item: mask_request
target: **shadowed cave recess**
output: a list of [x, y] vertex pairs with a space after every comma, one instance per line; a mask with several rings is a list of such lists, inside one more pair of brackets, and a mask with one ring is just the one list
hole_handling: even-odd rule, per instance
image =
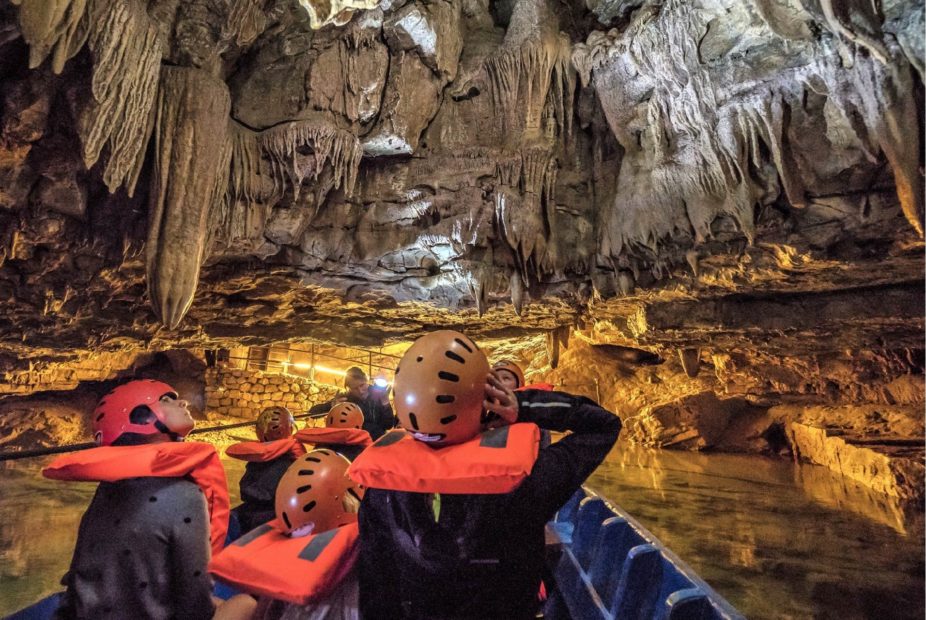
[[417, 336], [437, 328], [457, 328], [484, 345], [491, 358], [518, 362], [529, 379], [593, 397], [625, 420], [621, 441], [651, 448], [744, 453], [815, 463], [916, 514], [922, 512], [924, 479], [923, 4], [912, 0], [417, 0], [14, 0], [0, 3], [0, 451], [89, 441], [87, 413], [99, 395], [123, 378], [148, 375], [175, 382], [200, 418], [218, 424], [252, 419], [266, 404], [285, 404], [298, 413], [331, 395], [353, 363], [389, 380], [397, 358]]

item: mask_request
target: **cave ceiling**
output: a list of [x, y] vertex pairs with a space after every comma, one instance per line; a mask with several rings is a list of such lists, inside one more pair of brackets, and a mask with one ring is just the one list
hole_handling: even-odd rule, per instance
[[514, 337], [581, 326], [605, 343], [661, 348], [761, 349], [782, 355], [864, 348], [923, 348], [923, 3], [913, 0], [587, 0], [583, 3], [546, 0], [123, 0], [15, 0], [0, 5], [0, 371], [36, 364], [78, 351], [171, 346], [212, 347], [312, 339], [367, 346], [400, 341], [437, 326], [455, 326], [478, 338]]

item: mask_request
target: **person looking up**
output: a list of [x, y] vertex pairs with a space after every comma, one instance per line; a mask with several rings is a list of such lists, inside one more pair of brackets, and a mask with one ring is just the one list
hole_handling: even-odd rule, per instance
[[169, 384], [152, 380], [135, 380], [119, 386], [103, 396], [93, 413], [93, 432], [98, 447], [61, 456], [42, 472], [50, 479], [101, 483], [81, 521], [71, 567], [61, 582], [66, 586], [55, 619], [81, 619], [102, 617], [207, 619], [212, 618], [247, 617], [257, 605], [251, 597], [236, 597], [218, 608], [211, 596], [212, 582], [206, 570], [211, 554], [223, 546], [228, 518], [228, 496], [225, 474], [213, 445], [182, 440], [195, 426], [187, 404]]

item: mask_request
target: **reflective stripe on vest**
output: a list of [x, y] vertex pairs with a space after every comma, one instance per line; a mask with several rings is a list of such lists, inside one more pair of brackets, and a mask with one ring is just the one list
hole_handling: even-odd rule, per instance
[[292, 538], [268, 524], [256, 528], [227, 547], [210, 562], [209, 571], [218, 579], [245, 592], [301, 605], [309, 604], [322, 598], [339, 585], [346, 575], [352, 570], [358, 555], [359, 528], [356, 522], [318, 534], [306, 537]]
[[464, 443], [436, 448], [414, 439], [405, 430], [390, 431], [361, 454], [352, 464], [348, 473], [353, 480], [371, 488], [427, 493], [470, 494], [500, 494], [512, 491], [529, 475], [538, 454], [540, 433], [536, 424], [520, 423], [485, 432]]

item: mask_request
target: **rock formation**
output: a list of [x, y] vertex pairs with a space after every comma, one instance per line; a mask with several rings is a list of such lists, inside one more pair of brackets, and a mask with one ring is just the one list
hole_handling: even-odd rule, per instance
[[[912, 0], [834, 2], [830, 0], [588, 0], [583, 3], [546, 0], [123, 0], [15, 0], [0, 7], [0, 386], [17, 393], [39, 373], [65, 373], [96, 357], [143, 349], [223, 347], [309, 339], [367, 346], [408, 340], [437, 325], [458, 327], [481, 339], [525, 339], [551, 368], [564, 363], [570, 333], [582, 334], [586, 345], [651, 355], [683, 368], [685, 379], [671, 398], [778, 397], [801, 390], [823, 401], [881, 402], [923, 380], [923, 5]], [[869, 368], [844, 381], [825, 374], [836, 363]]]

